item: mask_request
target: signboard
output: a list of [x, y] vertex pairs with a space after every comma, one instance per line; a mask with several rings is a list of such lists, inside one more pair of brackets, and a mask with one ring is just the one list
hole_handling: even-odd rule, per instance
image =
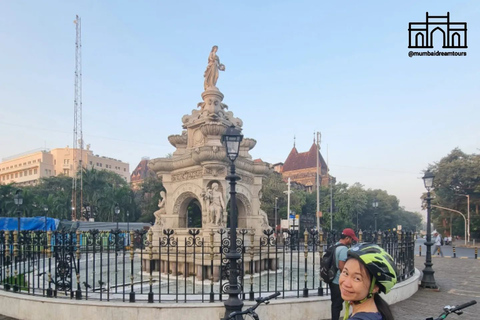
[[320, 219], [323, 215], [322, 211], [318, 211], [317, 213], [317, 217], [320, 217]]

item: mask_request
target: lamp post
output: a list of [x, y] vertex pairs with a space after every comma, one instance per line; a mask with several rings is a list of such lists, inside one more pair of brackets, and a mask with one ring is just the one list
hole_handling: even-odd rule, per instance
[[22, 191], [21, 189], [17, 189], [14, 198], [14, 202], [17, 207], [17, 237], [14, 246], [16, 245], [16, 248], [14, 248], [15, 262], [15, 279], [16, 277], [15, 283], [13, 287], [13, 292], [18, 292], [20, 287], [19, 284], [19, 271], [17, 268], [17, 264], [20, 269], [21, 265], [20, 263], [19, 265], [20, 258], [19, 260], [20, 250], [21, 252], [20, 246], [21, 238], [20, 240], [21, 222], [21, 214], [20, 207], [23, 203]]
[[129, 233], [129, 212], [127, 209], [126, 213], [127, 221], [127, 233]]
[[469, 195], [465, 195], [463, 196], [467, 197], [467, 244], [471, 243], [470, 242], [470, 200]]
[[[237, 180], [241, 180], [239, 176], [235, 174], [235, 161], [238, 156], [240, 144], [243, 138], [239, 129], [238, 129], [233, 125], [231, 125], [222, 136], [221, 140], [225, 147], [227, 156], [231, 162], [230, 173], [226, 178], [230, 183], [230, 249], [226, 256], [229, 261], [229, 285], [226, 291], [229, 297], [225, 303], [225, 320], [233, 311], [241, 311], [244, 303], [238, 298], [241, 291], [238, 282], [238, 274], [239, 272], [237, 262], [241, 257], [241, 254], [237, 252], [237, 241], [236, 232], [238, 219], [237, 215], [236, 194], [235, 186]], [[235, 318], [241, 320], [241, 315]]]
[[423, 178], [425, 187], [427, 190], [427, 195], [426, 199], [427, 203], [427, 238], [425, 243], [426, 247], [426, 258], [425, 267], [423, 271], [423, 275], [422, 280], [420, 286], [426, 288], [436, 289], [438, 288], [435, 281], [434, 275], [434, 271], [432, 267], [431, 247], [433, 244], [431, 241], [431, 201], [430, 190], [433, 186], [434, 174], [427, 169]]
[[277, 236], [278, 225], [277, 222], [277, 214], [278, 206], [277, 208], [278, 197], [275, 197], [275, 224], [274, 222], [275, 228], [275, 236]]
[[375, 198], [372, 203], [372, 204], [374, 211], [374, 221], [375, 233], [377, 230], [377, 212], [378, 202], [376, 198]]
[[45, 205], [43, 209], [45, 213], [45, 232], [48, 231], [48, 219], [47, 221], [48, 213], [48, 207]]
[[118, 231], [119, 227], [119, 223], [118, 218], [119, 220], [120, 209], [118, 203], [115, 203], [114, 211], [115, 215], [116, 223], [116, 228]]
[[17, 216], [18, 222], [17, 227], [18, 237], [20, 237], [21, 223], [21, 214], [20, 207], [23, 203], [22, 191], [21, 189], [17, 189], [14, 198], [14, 202], [17, 207]]

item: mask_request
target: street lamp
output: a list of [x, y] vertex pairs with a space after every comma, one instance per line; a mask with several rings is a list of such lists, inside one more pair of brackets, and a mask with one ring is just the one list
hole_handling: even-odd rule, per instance
[[[17, 266], [17, 265], [21, 260], [19, 258], [20, 250], [21, 252], [20, 246], [21, 238], [20, 240], [21, 222], [21, 214], [20, 207], [23, 203], [22, 191], [21, 189], [17, 189], [14, 198], [14, 202], [17, 207], [17, 220], [18, 218], [17, 230], [16, 249], [14, 253], [15, 255], [15, 279], [16, 277], [15, 283], [13, 287], [13, 291], [18, 292], [20, 287], [19, 284], [19, 276], [17, 276], [18, 271]], [[19, 269], [22, 265], [18, 265]]]
[[277, 214], [278, 206], [277, 208], [278, 197], [275, 197], [275, 224], [274, 222], [275, 228], [275, 236], [277, 236], [277, 232], [278, 228], [276, 227], [278, 227], [277, 222]]
[[374, 209], [374, 220], [375, 232], [377, 232], [377, 214], [378, 200], [375, 198], [373, 201], [372, 206]]
[[43, 209], [45, 213], [45, 232], [49, 230], [48, 229], [47, 223], [48, 223], [47, 219], [48, 215], [48, 207], [45, 205]]
[[129, 212], [127, 209], [126, 213], [127, 221], [127, 233], [129, 233]]
[[[239, 286], [237, 277], [239, 272], [237, 262], [241, 257], [240, 253], [237, 252], [236, 232], [238, 219], [237, 215], [236, 194], [235, 188], [237, 180], [241, 180], [239, 176], [235, 174], [235, 166], [234, 162], [238, 156], [240, 144], [243, 138], [243, 136], [240, 131], [233, 125], [231, 125], [222, 136], [221, 140], [226, 149], [227, 156], [231, 162], [230, 174], [225, 179], [230, 181], [230, 249], [226, 256], [229, 261], [229, 285], [227, 290], [226, 290], [229, 297], [224, 303], [226, 311], [225, 316], [226, 320], [233, 311], [241, 311], [244, 303], [238, 298], [241, 291]], [[239, 315], [236, 319], [243, 319]]]
[[425, 244], [426, 246], [426, 258], [425, 267], [423, 271], [423, 275], [422, 280], [420, 286], [426, 288], [436, 289], [438, 288], [435, 281], [434, 275], [434, 271], [432, 267], [431, 247], [433, 244], [431, 241], [431, 200], [430, 191], [433, 186], [434, 174], [427, 169], [423, 178], [425, 187], [427, 190], [427, 195], [426, 199], [427, 203], [427, 236]]
[[114, 211], [116, 220], [116, 228], [118, 231], [119, 227], [119, 223], [118, 218], [119, 220], [120, 209], [118, 203], [115, 203]]
[[20, 238], [21, 222], [21, 212], [19, 208], [23, 203], [22, 191], [21, 189], [17, 189], [14, 198], [14, 202], [17, 207], [17, 213], [18, 223], [17, 227], [18, 231], [18, 235]]
[[467, 197], [467, 233], [467, 242], [469, 245], [470, 241], [470, 195], [462, 195], [466, 197]]

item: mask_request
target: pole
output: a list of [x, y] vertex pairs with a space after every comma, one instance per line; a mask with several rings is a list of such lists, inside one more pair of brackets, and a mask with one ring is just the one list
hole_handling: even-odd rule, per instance
[[464, 221], [464, 240], [465, 246], [467, 243], [467, 220], [464, 214], [459, 211], [444, 207], [436, 205], [431, 205], [431, 207], [435, 207], [441, 209], [447, 210], [453, 212], [458, 213], [463, 217]]
[[431, 237], [431, 225], [430, 221], [431, 217], [431, 203], [430, 190], [428, 190], [426, 199], [427, 203], [427, 241], [425, 242], [426, 248], [426, 258], [425, 267], [423, 271], [423, 275], [422, 280], [420, 286], [424, 288], [437, 289], [437, 287], [434, 276], [434, 271], [432, 267], [433, 266], [431, 254], [431, 247], [433, 244]]
[[468, 238], [467, 243], [470, 244], [470, 206], [469, 195], [465, 195], [467, 198], [467, 236]]
[[[288, 177], [287, 188], [287, 218], [289, 222], [290, 220], [290, 192], [291, 194], [290, 183], [291, 179], [289, 178]], [[290, 226], [290, 221], [289, 223], [289, 228]]]
[[316, 145], [317, 147], [316, 158], [316, 201], [317, 203], [316, 210], [317, 230], [320, 230], [320, 219], [319, 214], [320, 208], [320, 204], [319, 200], [320, 196], [320, 186], [319, 179], [320, 181], [319, 170], [319, 159], [320, 145], [319, 147], [320, 134], [321, 133], [317, 132], [317, 136]]
[[330, 230], [333, 230], [333, 188], [332, 181], [331, 177], [329, 173], [329, 153], [328, 144], [327, 146], [327, 169], [328, 181], [330, 189]]
[[275, 228], [275, 235], [277, 235], [278, 226], [277, 221], [277, 205], [278, 197], [275, 197], [275, 224], [274, 222]]
[[[229, 261], [229, 285], [226, 292], [229, 296], [227, 300], [224, 304], [226, 309], [225, 318], [226, 320], [233, 311], [241, 311], [244, 303], [238, 298], [241, 291], [238, 284], [238, 267], [237, 260], [241, 259], [241, 254], [237, 252], [237, 234], [236, 236], [237, 228], [237, 219], [236, 192], [235, 188], [237, 180], [241, 180], [239, 176], [235, 174], [235, 166], [232, 160], [230, 174], [225, 178], [230, 181], [230, 249], [228, 253], [226, 253], [226, 257]], [[239, 315], [236, 319], [243, 319]]]

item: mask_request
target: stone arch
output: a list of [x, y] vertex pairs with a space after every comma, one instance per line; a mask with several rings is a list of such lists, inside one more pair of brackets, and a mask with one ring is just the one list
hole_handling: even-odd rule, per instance
[[195, 203], [199, 206], [202, 211], [202, 226], [204, 219], [202, 203], [194, 192], [186, 191], [176, 198], [173, 210], [173, 214], [178, 216], [178, 228], [187, 228], [187, 210], [188, 206], [191, 202], [195, 200]]
[[238, 212], [238, 228], [247, 228], [248, 226], [248, 217], [253, 215], [252, 207], [251, 203], [247, 197], [243, 194], [237, 192], [236, 196]]

